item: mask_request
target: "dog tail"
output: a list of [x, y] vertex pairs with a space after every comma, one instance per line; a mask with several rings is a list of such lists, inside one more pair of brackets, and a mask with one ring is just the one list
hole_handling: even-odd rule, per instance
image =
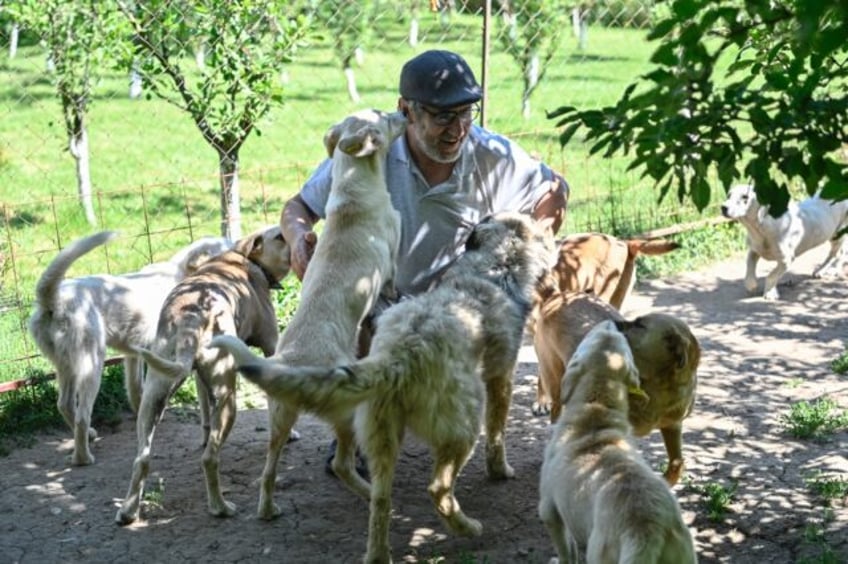
[[346, 366], [329, 367], [285, 365], [278, 360], [256, 356], [240, 339], [227, 335], [214, 337], [209, 346], [226, 348], [234, 358], [242, 375], [250, 381], [257, 385], [271, 397], [295, 404], [302, 408], [321, 415], [352, 410], [355, 406], [369, 397], [376, 383], [384, 379], [383, 363], [367, 358]]
[[62, 249], [45, 270], [37, 282], [35, 294], [38, 305], [45, 311], [53, 311], [59, 286], [64, 279], [67, 271], [76, 260], [96, 248], [116, 237], [118, 233], [114, 231], [104, 231], [76, 240]]
[[631, 239], [626, 241], [628, 248], [628, 256], [636, 256], [640, 254], [652, 256], [664, 254], [680, 248], [680, 243], [666, 239]]
[[626, 243], [628, 255], [621, 273], [619, 284], [610, 298], [610, 302], [616, 309], [620, 309], [625, 299], [631, 290], [635, 282], [635, 265], [637, 256], [641, 254], [652, 256], [665, 254], [674, 250], [680, 247], [680, 243], [665, 239], [630, 239], [623, 241]]
[[188, 375], [192, 366], [192, 362], [190, 358], [187, 364], [184, 360], [170, 360], [160, 356], [152, 351], [141, 347], [133, 346], [131, 348], [142, 357], [149, 367], [173, 379], [177, 379]]

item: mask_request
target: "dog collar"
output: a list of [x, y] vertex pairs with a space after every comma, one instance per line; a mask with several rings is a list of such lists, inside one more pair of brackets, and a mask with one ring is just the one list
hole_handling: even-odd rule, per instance
[[252, 259], [248, 258], [249, 261], [257, 267], [258, 267], [265, 277], [270, 289], [275, 290], [281, 290], [282, 286], [278, 280], [261, 264]]

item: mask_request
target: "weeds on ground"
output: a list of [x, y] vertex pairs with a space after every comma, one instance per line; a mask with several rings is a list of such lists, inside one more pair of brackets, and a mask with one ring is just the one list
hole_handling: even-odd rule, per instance
[[831, 369], [837, 374], [843, 375], [848, 374], [848, 347], [838, 357], [831, 362]]
[[164, 480], [161, 476], [157, 478], [150, 480], [145, 485], [144, 491], [142, 497], [143, 502], [146, 506], [161, 509], [164, 496]]
[[838, 500], [844, 500], [848, 494], [848, 480], [844, 475], [828, 476], [821, 472], [814, 472], [803, 479], [810, 490], [819, 496], [824, 505], [821, 509], [821, 516], [810, 521], [805, 528], [803, 539], [805, 544], [814, 546], [815, 555], [805, 557], [799, 560], [799, 564], [833, 564], [846, 561], [840, 555], [836, 554], [827, 541], [826, 534], [826, 528], [835, 518], [832, 503]]
[[828, 476], [821, 472], [815, 472], [805, 478], [805, 482], [808, 488], [822, 498], [826, 505], [830, 505], [834, 501], [848, 497], [848, 479], [845, 475]]
[[[21, 390], [7, 393], [0, 404], [0, 456], [6, 456], [13, 448], [32, 444], [34, 433], [53, 428], [62, 428], [66, 425], [57, 408], [58, 393], [55, 382], [45, 373], [39, 370], [29, 370], [27, 376], [29, 383]], [[100, 389], [92, 413], [92, 427], [115, 427], [122, 419], [124, 414], [130, 410], [123, 383], [123, 369], [121, 365], [112, 365], [105, 368]]]
[[704, 484], [696, 484], [687, 478], [684, 478], [687, 487], [699, 494], [701, 497], [709, 519], [714, 522], [720, 522], [729, 510], [729, 506], [733, 501], [738, 485], [738, 481], [731, 481], [730, 486], [725, 486], [719, 483], [711, 482]]
[[811, 402], [803, 401], [792, 404], [789, 413], [782, 416], [781, 421], [785, 428], [793, 437], [801, 439], [821, 439], [843, 427], [848, 426], [848, 412], [839, 409], [838, 405], [832, 398], [824, 397]]

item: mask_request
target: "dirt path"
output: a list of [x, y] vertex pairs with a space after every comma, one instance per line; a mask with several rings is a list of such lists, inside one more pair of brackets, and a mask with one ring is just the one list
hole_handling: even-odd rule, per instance
[[[676, 314], [690, 323], [703, 348], [696, 413], [687, 421], [684, 437], [688, 476], [675, 490], [696, 540], [701, 562], [755, 563], [848, 562], [848, 510], [845, 499], [834, 503], [829, 513], [804, 480], [815, 471], [848, 479], [848, 432], [843, 431], [822, 442], [796, 440], [787, 435], [780, 421], [792, 402], [828, 395], [848, 409], [848, 376], [833, 375], [828, 366], [848, 342], [848, 287], [844, 281], [813, 281], [807, 274], [824, 254], [814, 251], [793, 268], [795, 285], [782, 288], [784, 300], [775, 304], [746, 296], [741, 281], [744, 266], [739, 259], [715, 265], [711, 269], [639, 286], [624, 306], [627, 317], [652, 310]], [[274, 522], [258, 521], [254, 514], [267, 431], [264, 408], [243, 409], [222, 455], [222, 478], [228, 499], [239, 505], [239, 515], [229, 520], [207, 516], [199, 447], [200, 431], [194, 415], [169, 412], [156, 434], [151, 484], [161, 484], [161, 506], [144, 505], [142, 522], [122, 529], [113, 523], [117, 503], [125, 493], [135, 450], [134, 423], [128, 418], [117, 432], [104, 434], [93, 446], [97, 464], [82, 469], [64, 465], [71, 447], [67, 432], [43, 435], [34, 447], [16, 451], [0, 461], [0, 562], [356, 562], [364, 554], [368, 506], [323, 472], [324, 451], [331, 437], [325, 424], [306, 416], [297, 424], [304, 438], [288, 446], [281, 463], [276, 499], [285, 513]], [[391, 538], [396, 562], [436, 561], [474, 563], [547, 562], [554, 550], [536, 514], [538, 475], [543, 447], [549, 433], [546, 422], [530, 415], [535, 366], [532, 348], [525, 347], [519, 367], [507, 443], [517, 479], [497, 484], [486, 480], [480, 448], [460, 477], [457, 494], [466, 512], [482, 520], [485, 532], [478, 540], [452, 537], [437, 519], [425, 489], [431, 461], [425, 447], [410, 438], [405, 443], [396, 478]], [[728, 488], [739, 483], [727, 514], [716, 523], [710, 520], [699, 490], [711, 484]], [[665, 457], [658, 433], [640, 444], [655, 468]], [[821, 558], [826, 545], [835, 559]]]

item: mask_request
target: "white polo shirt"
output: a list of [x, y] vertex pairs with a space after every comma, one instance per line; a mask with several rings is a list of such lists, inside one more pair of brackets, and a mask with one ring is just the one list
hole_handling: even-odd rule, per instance
[[[405, 134], [394, 141], [387, 157], [387, 183], [392, 203], [401, 215], [401, 239], [399, 247], [396, 287], [403, 295], [425, 292], [443, 269], [460, 254], [471, 228], [485, 216], [502, 211], [515, 211], [530, 214], [538, 202], [549, 190], [554, 174], [548, 167], [505, 138], [473, 125], [450, 177], [443, 183], [430, 187], [409, 154]], [[326, 159], [303, 186], [299, 196], [318, 217], [325, 217], [324, 211], [331, 187], [331, 159]]]

